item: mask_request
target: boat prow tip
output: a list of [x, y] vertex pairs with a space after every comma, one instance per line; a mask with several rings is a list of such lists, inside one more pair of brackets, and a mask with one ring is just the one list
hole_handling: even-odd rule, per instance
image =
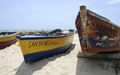
[[17, 39], [20, 39], [21, 36], [16, 36]]

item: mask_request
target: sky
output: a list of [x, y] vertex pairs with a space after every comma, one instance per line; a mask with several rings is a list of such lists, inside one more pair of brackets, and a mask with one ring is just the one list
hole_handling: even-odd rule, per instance
[[87, 9], [88, 9], [98, 14], [107, 18], [112, 22], [120, 26], [120, 0], [0, 0], [0, 30], [40, 30], [45, 29], [43, 30], [61, 29], [76, 29], [75, 26], [75, 20], [80, 6], [85, 5]]

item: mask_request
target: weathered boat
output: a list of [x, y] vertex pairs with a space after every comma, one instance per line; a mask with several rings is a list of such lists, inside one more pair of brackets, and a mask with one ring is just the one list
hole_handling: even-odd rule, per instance
[[109, 20], [108, 19], [97, 14], [89, 10], [87, 10], [85, 6], [81, 6], [80, 9], [80, 13], [79, 11], [75, 22], [76, 27], [78, 31], [80, 41], [82, 52], [104, 52], [119, 51], [120, 49], [120, 27], [113, 23]]
[[19, 34], [16, 32], [0, 32], [0, 49], [2, 49], [7, 47], [11, 45], [12, 44], [16, 43], [17, 41], [16, 36]]
[[[32, 61], [39, 60], [37, 59], [42, 59], [48, 57], [61, 53], [65, 52], [67, 50], [71, 47], [73, 39], [74, 34], [74, 30], [69, 30], [70, 33], [67, 35], [59, 35], [59, 31], [60, 32], [62, 31], [59, 29], [57, 29], [49, 32], [38, 34], [26, 36], [17, 36], [17, 39], [19, 43], [20, 47], [22, 51], [25, 62], [28, 63]], [[57, 35], [55, 34], [53, 33], [57, 33]], [[53, 35], [55, 36], [52, 36]]]

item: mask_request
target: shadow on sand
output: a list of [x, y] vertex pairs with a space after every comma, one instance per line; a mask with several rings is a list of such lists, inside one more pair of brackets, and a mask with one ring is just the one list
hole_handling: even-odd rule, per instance
[[112, 66], [110, 61], [109, 63], [107, 60], [101, 59], [97, 59], [83, 58], [78, 58], [77, 62], [76, 71], [76, 75], [116, 75], [115, 70], [115, 69], [110, 66]]
[[51, 61], [54, 61], [56, 58], [64, 56], [68, 54], [73, 50], [74, 50], [76, 44], [72, 44], [72, 45], [69, 50], [68, 50], [64, 53], [56, 55], [55, 55], [52, 57], [47, 58], [40, 60], [39, 60], [35, 62], [33, 62], [29, 64], [27, 64], [23, 61], [21, 65], [19, 66], [18, 70], [15, 75], [31, 75], [36, 71], [41, 69]]

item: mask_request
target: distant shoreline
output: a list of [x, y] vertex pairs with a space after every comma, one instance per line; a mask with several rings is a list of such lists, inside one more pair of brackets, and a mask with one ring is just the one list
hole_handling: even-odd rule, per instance
[[[23, 29], [19, 30], [15, 29], [11, 30], [7, 29], [9, 30], [5, 29], [7, 30], [0, 30], [0, 32], [13, 31], [50, 31], [55, 29], [29, 29], [27, 30], [28, 29], [23, 30], [25, 29], [21, 30]], [[68, 29], [61, 29], [64, 30], [70, 30]], [[57, 29], [59, 29], [58, 27]], [[76, 30], [75, 28], [74, 30]]]
[[0, 30], [1, 31], [5, 32], [6, 31], [43, 31], [46, 30], [44, 31], [48, 30], [48, 29], [36, 30], [32, 29], [34, 30], [30, 29], [32, 30]]

